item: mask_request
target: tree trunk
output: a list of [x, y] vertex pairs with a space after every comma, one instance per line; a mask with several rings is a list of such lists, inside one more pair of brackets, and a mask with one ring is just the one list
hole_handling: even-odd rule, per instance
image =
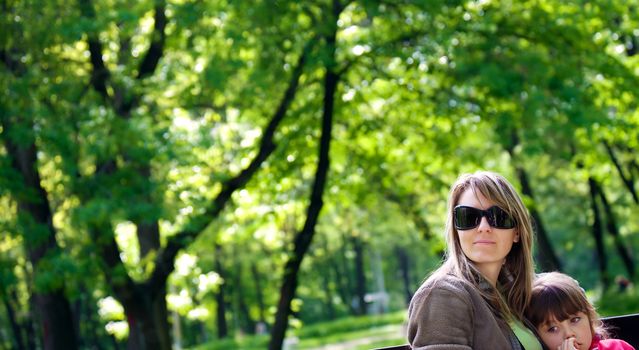
[[347, 256], [348, 246], [348, 241], [346, 234], [342, 233], [342, 243], [340, 251], [340, 262], [342, 267], [340, 273], [340, 265], [335, 264], [335, 270], [336, 272], [335, 277], [338, 282], [338, 290], [344, 302], [348, 305], [350, 315], [356, 315], [358, 311], [354, 304], [354, 293], [353, 276]]
[[322, 275], [322, 282], [324, 285], [325, 294], [326, 316], [329, 320], [335, 320], [336, 316], [335, 308], [333, 304], [333, 291], [331, 285], [330, 270], [326, 270]]
[[334, 298], [333, 289], [331, 286], [332, 278], [332, 264], [330, 260], [329, 256], [325, 255], [329, 253], [329, 247], [325, 239], [321, 241], [322, 249], [324, 250], [325, 254], [321, 261], [321, 265], [317, 266], [324, 271], [319, 271], [324, 289], [325, 293], [324, 294], [325, 298], [326, 316], [329, 320], [334, 320], [336, 316], [333, 300]]
[[608, 142], [604, 141], [604, 145], [607, 151], [609, 156], [615, 167], [622, 181], [630, 193], [635, 203], [635, 204], [639, 204], [639, 198], [635, 190], [634, 185], [634, 180], [632, 176], [632, 172], [630, 170], [627, 175], [626, 175], [619, 161], [616, 156], [612, 147]]
[[84, 313], [83, 318], [80, 329], [84, 327], [85, 333], [85, 337], [87, 342], [93, 345], [92, 349], [101, 350], [105, 347], [102, 341], [105, 338], [99, 336], [98, 331], [102, 326], [96, 318], [98, 316], [98, 312], [95, 301], [90, 293], [88, 293], [84, 288], [82, 292], [85, 297], [86, 303], [86, 307], [83, 308]]
[[242, 263], [237, 263], [236, 267], [236, 271], [234, 275], [234, 281], [235, 281], [233, 290], [234, 290], [236, 297], [238, 309], [237, 312], [241, 327], [247, 333], [251, 334], [255, 333], [256, 323], [252, 318], [249, 311], [244, 292], [244, 288], [242, 284]]
[[25, 348], [23, 337], [22, 330], [16, 318], [15, 311], [9, 300], [9, 296], [8, 292], [0, 291], [2, 298], [4, 304], [7, 311], [7, 315], [9, 320], [10, 326], [14, 336], [14, 342], [15, 349], [24, 350]]
[[304, 227], [294, 238], [293, 253], [285, 264], [283, 282], [280, 291], [280, 296], [268, 348], [270, 350], [278, 350], [282, 347], [288, 325], [291, 310], [290, 306], [295, 294], [298, 282], [298, 273], [304, 257], [312, 241], [315, 232], [315, 228], [323, 203], [323, 194], [329, 168], [329, 155], [334, 109], [334, 97], [339, 79], [339, 75], [335, 71], [335, 46], [337, 30], [337, 19], [342, 9], [338, 1], [334, 0], [331, 22], [331, 32], [326, 38], [326, 44], [330, 52], [330, 61], [326, 66], [326, 73], [324, 83], [324, 98], [323, 105], [322, 126], [317, 167]]
[[365, 315], [367, 312], [367, 305], [365, 300], [366, 288], [366, 281], [364, 263], [364, 245], [361, 240], [358, 236], [352, 236], [351, 241], [355, 253], [355, 257], [354, 261], [355, 267], [356, 296], [358, 301], [357, 310], [358, 315]]
[[404, 293], [406, 305], [409, 304], [413, 296], [410, 275], [410, 260], [406, 250], [402, 247], [397, 246], [395, 249], [398, 260], [399, 270], [403, 284]]
[[[228, 336], [228, 327], [226, 319], [226, 304], [225, 297], [226, 283], [221, 283], [218, 290], [215, 295], [216, 299], [216, 315], [218, 338], [222, 339]], [[216, 271], [223, 281], [226, 279], [226, 274], [222, 266], [221, 261], [221, 247], [217, 244], [215, 244], [215, 252], [214, 262]]]
[[[531, 215], [536, 228], [536, 232], [538, 252], [537, 259], [542, 270], [543, 271], [556, 271], [561, 270], [561, 263], [554, 252], [540, 214], [533, 206], [530, 210]], [[522, 187], [522, 193], [534, 200], [534, 194], [529, 182], [527, 174], [523, 168], [517, 166], [516, 171]]]
[[[349, 276], [347, 272], [342, 272], [339, 266], [338, 262], [333, 261], [336, 258], [331, 258], [328, 263], [329, 263], [332, 270], [331, 276], [333, 277], [336, 288], [336, 291], [342, 301], [348, 308], [350, 315], [355, 313], [352, 306], [351, 299], [349, 291], [349, 287], [346, 281]], [[343, 255], [341, 259], [345, 259]]]
[[[29, 280], [32, 280], [32, 276], [31, 278], [27, 278], [27, 288], [29, 291], [29, 309], [26, 318], [24, 322], [24, 326], [26, 331], [27, 338], [27, 348], [30, 350], [35, 350], [39, 348], [37, 344], [41, 344], [42, 337], [36, 333], [36, 325], [37, 321], [34, 315], [35, 305], [34, 295], [33, 294], [31, 285]], [[29, 276], [29, 273], [25, 271], [25, 275]]]
[[167, 290], [161, 290], [154, 293], [147, 293], [147, 288], [138, 286], [132, 299], [126, 304], [125, 308], [129, 330], [129, 337], [127, 341], [127, 350], [171, 350], [172, 346], [170, 336], [170, 329], [168, 321], [168, 314], [165, 296]]
[[76, 337], [73, 331], [73, 323], [71, 318], [70, 305], [62, 291], [58, 290], [54, 292], [42, 293], [36, 293], [35, 298], [35, 302], [39, 309], [42, 324], [43, 340], [44, 341], [43, 348], [49, 350], [77, 349]]
[[265, 307], [262, 289], [261, 274], [260, 276], [259, 271], [254, 261], [251, 264], [251, 272], [255, 285], [256, 297], [258, 305], [259, 315], [259, 322], [265, 325], [266, 324], [265, 313]]
[[588, 180], [590, 189], [591, 205], [594, 219], [592, 227], [592, 233], [595, 240], [597, 253], [599, 270], [602, 283], [606, 290], [610, 284], [610, 279], [607, 267], [607, 260], [603, 238], [603, 232], [601, 218], [598, 206], [597, 207], [598, 187], [595, 181], [591, 176]]
[[[32, 122], [17, 117], [15, 121], [3, 114], [1, 122], [3, 130], [3, 139], [7, 152], [10, 157], [12, 170], [19, 175], [25, 190], [13, 188], [12, 195], [18, 204], [18, 222], [23, 235], [28, 258], [33, 267], [34, 280], [45, 271], [41, 271], [40, 262], [46, 257], [51, 258], [62, 253], [57, 241], [47, 194], [41, 183], [37, 162], [37, 151], [35, 143], [35, 135], [30, 135], [19, 144], [13, 143], [14, 122], [19, 123], [17, 127], [32, 131], [33, 127]], [[39, 314], [43, 339], [43, 349], [48, 350], [72, 350], [77, 349], [77, 341], [74, 329], [70, 304], [64, 292], [66, 284], [49, 288], [45, 291], [34, 290], [33, 298]]]
[[626, 269], [631, 279], [634, 278], [635, 272], [635, 267], [634, 262], [628, 250], [622, 241], [618, 231], [615, 216], [602, 188], [599, 184], [595, 182], [597, 186], [599, 195], [602, 203], [604, 207], [604, 211], [606, 215], [606, 223], [607, 231], [613, 236], [616, 249], [623, 262]]
[[[537, 259], [542, 270], [543, 271], [556, 271], [561, 270], [561, 263], [554, 252], [541, 218], [541, 216], [536, 209], [533, 207], [529, 209], [536, 229], [537, 247]], [[534, 200], [535, 197], [526, 172], [522, 167], [516, 165], [515, 169], [522, 188], [522, 193]], [[506, 149], [510, 155], [511, 159], [515, 159], [515, 155], [514, 148], [520, 143], [518, 134], [516, 129], [512, 129], [511, 134], [510, 143], [506, 145]]]

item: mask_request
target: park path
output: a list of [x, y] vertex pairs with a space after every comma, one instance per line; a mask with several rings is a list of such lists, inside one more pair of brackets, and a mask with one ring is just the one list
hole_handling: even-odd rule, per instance
[[399, 337], [405, 337], [405, 328], [401, 325], [390, 325], [377, 328], [378, 334], [364, 338], [351, 340], [338, 343], [325, 345], [318, 347], [310, 348], [306, 350], [350, 350], [354, 349], [358, 346], [361, 346], [385, 340], [396, 339]]

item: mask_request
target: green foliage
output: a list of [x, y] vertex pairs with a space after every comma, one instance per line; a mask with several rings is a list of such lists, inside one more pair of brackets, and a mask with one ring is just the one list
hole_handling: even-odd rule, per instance
[[[405, 308], [404, 271], [412, 292], [441, 259], [448, 187], [460, 173], [486, 169], [502, 172], [521, 190], [517, 171], [525, 171], [533, 188], [525, 203], [539, 212], [564, 271], [578, 278], [586, 288], [597, 288], [601, 282], [592, 227], [594, 221], [588, 184], [590, 177], [600, 182], [609, 200], [624, 247], [633, 253], [639, 248], [637, 206], [623, 177], [637, 190], [639, 142], [637, 22], [635, 5], [622, 1], [424, 1], [392, 2], [373, 0], [349, 1], [339, 20], [330, 19], [331, 1], [175, 1], [167, 3], [167, 36], [157, 69], [142, 80], [135, 77], [153, 38], [153, 1], [124, 2], [93, 1], [94, 17], [83, 14], [77, 3], [9, 1], [0, 18], [0, 89], [1, 139], [0, 154], [0, 249], [1, 281], [17, 292], [20, 315], [29, 315], [29, 293], [60, 287], [65, 281], [67, 294], [93, 304], [108, 297], [130, 279], [142, 284], [152, 276], [167, 242], [179, 232], [193, 232], [179, 256], [197, 257], [188, 263], [178, 258], [167, 286], [170, 310], [184, 320], [185, 344], [194, 344], [215, 333], [216, 292], [225, 291], [232, 334], [254, 331], [254, 321], [271, 323], [293, 237], [303, 224], [317, 158], [321, 114], [324, 107], [323, 66], [331, 57], [323, 36], [330, 27], [338, 28], [334, 68], [340, 73], [333, 112], [335, 118], [328, 181], [314, 241], [303, 263], [295, 307], [296, 334], [303, 339], [315, 339], [402, 321], [398, 313], [379, 320], [352, 318], [322, 325], [325, 320], [354, 313], [356, 242], [362, 243], [366, 292], [376, 292], [382, 282], [391, 299], [387, 308], [392, 311]], [[205, 214], [221, 209], [213, 203], [226, 181], [243, 171], [257, 153], [266, 123], [276, 113], [295, 65], [307, 44], [309, 54], [295, 96], [275, 136], [276, 149], [250, 181], [232, 194], [229, 202], [216, 218]], [[60, 251], [50, 252], [37, 267], [30, 264], [28, 250], [46, 242], [50, 229], [17, 206], [39, 198], [11, 166], [15, 155], [5, 141], [37, 147], [37, 165]], [[94, 36], [102, 46], [100, 56], [109, 72], [105, 96], [93, 86], [96, 78], [87, 40]], [[633, 295], [604, 294], [599, 306], [605, 315], [637, 310]], [[627, 273], [610, 234], [603, 233], [610, 276]], [[208, 348], [263, 348], [268, 340], [263, 336], [213, 342]], [[141, 226], [158, 223], [160, 245], [142, 257]], [[100, 328], [125, 318], [120, 314], [95, 324]], [[117, 253], [107, 257], [101, 249], [115, 242]], [[603, 142], [615, 151], [621, 171], [617, 169]], [[409, 271], [403, 269], [399, 251], [407, 255]]]
[[595, 303], [598, 312], [602, 317], [624, 315], [626, 314], [637, 313], [639, 309], [639, 293], [636, 288], [632, 287], [624, 292], [613, 290], [608, 291], [602, 294]]

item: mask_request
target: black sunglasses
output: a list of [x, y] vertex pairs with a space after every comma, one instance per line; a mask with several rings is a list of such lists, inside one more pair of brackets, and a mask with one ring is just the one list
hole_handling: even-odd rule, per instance
[[514, 228], [516, 224], [514, 219], [504, 210], [497, 206], [493, 206], [484, 211], [480, 209], [468, 206], [459, 205], [454, 208], [454, 225], [457, 230], [468, 230], [477, 227], [480, 223], [482, 217], [486, 217], [488, 222], [491, 227], [501, 229], [509, 229]]

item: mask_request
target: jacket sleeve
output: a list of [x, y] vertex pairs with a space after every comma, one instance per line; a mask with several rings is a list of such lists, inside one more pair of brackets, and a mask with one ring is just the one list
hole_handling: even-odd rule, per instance
[[437, 283], [430, 288], [419, 290], [409, 305], [408, 339], [412, 349], [423, 350], [471, 350], [473, 335], [473, 307], [467, 291], [461, 287], [457, 288], [446, 283]]

